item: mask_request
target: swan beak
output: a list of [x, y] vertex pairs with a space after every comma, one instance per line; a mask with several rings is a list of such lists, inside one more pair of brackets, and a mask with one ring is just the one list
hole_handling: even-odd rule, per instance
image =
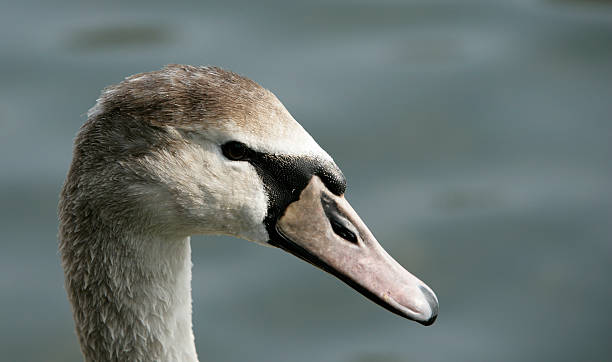
[[276, 223], [277, 236], [269, 243], [295, 255], [321, 269], [337, 277], [371, 300], [392, 312], [425, 325], [430, 325], [435, 321], [438, 311], [438, 301], [432, 290], [393, 259], [380, 245], [344, 197], [332, 194], [325, 186], [319, 177], [314, 176], [295, 202], [291, 203]]

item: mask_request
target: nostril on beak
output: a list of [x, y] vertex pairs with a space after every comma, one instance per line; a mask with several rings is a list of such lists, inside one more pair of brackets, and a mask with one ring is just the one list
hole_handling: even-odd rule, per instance
[[438, 313], [439, 305], [437, 299], [433, 293], [427, 288], [421, 285], [419, 288], [423, 294], [428, 303], [430, 307], [431, 313], [430, 318], [422, 322], [423, 325], [428, 326], [434, 323], [437, 317]]
[[332, 230], [340, 237], [354, 244], [358, 244], [358, 239], [357, 237], [358, 233], [355, 227], [342, 213], [339, 209], [337, 203], [329, 196], [325, 194], [321, 194], [321, 200], [322, 206], [326, 215], [329, 220]]

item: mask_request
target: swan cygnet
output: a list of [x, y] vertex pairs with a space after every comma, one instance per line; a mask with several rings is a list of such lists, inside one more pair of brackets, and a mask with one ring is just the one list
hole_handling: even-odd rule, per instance
[[346, 180], [332, 159], [294, 119], [274, 95], [251, 80], [220, 68], [170, 65], [158, 71], [138, 74], [104, 90], [76, 137], [72, 162], [60, 196], [59, 211], [59, 246], [68, 297], [71, 303], [78, 337], [86, 361], [197, 361], [192, 325], [190, 234], [224, 234], [280, 248], [337, 277], [373, 301], [392, 312], [425, 325], [433, 324], [438, 312], [438, 300], [429, 287], [407, 271], [386, 253], [344, 197]]

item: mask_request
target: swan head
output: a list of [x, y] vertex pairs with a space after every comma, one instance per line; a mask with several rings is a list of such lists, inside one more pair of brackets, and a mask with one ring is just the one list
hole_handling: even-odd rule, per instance
[[95, 188], [95, 195], [88, 202], [95, 208], [114, 215], [115, 228], [137, 228], [139, 232], [179, 236], [198, 234], [225, 234], [280, 248], [334, 275], [364, 295], [392, 312], [426, 325], [432, 324], [437, 315], [438, 301], [430, 288], [406, 270], [386, 253], [344, 197], [347, 181], [333, 160], [294, 119], [274, 95], [251, 80], [219, 68], [170, 65], [159, 71], [134, 75], [119, 84], [105, 89], [97, 103], [88, 113], [88, 121], [77, 136], [75, 153], [79, 153], [79, 163], [72, 166], [73, 183], [94, 179], [98, 181], [78, 184], [82, 189]]

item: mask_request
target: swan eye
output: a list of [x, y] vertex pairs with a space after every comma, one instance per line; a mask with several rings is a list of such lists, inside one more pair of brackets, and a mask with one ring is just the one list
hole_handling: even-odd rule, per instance
[[222, 149], [224, 156], [231, 160], [243, 160], [247, 158], [249, 151], [250, 151], [246, 145], [240, 142], [235, 141], [231, 141], [222, 145]]

